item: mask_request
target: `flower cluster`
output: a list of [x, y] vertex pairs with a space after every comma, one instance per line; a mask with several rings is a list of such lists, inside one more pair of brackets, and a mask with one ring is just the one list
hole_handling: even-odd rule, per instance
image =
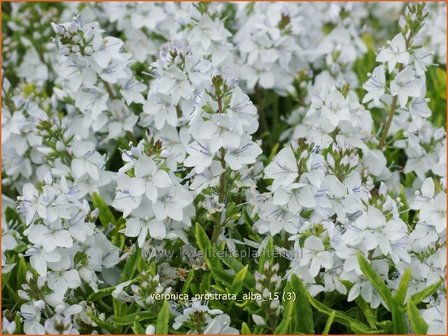
[[3, 5], [2, 152], [2, 330], [9, 334], [403, 334], [446, 334], [446, 289], [444, 283], [446, 267], [446, 5], [433, 3], [123, 3], [91, 3], [8, 3]]
[[[20, 204], [18, 210], [23, 214], [27, 228], [23, 233], [32, 245], [27, 250], [25, 254], [29, 259], [32, 268], [38, 273], [34, 276], [29, 274], [29, 282], [35, 281], [37, 288], [33, 289], [31, 285], [25, 286], [21, 296], [26, 301], [32, 302], [21, 306], [22, 314], [25, 318], [24, 331], [28, 333], [40, 333], [44, 328], [41, 324], [41, 312], [48, 305], [55, 309], [56, 315], [48, 315], [45, 324], [45, 330], [49, 331], [56, 324], [66, 323], [59, 313], [67, 317], [80, 312], [79, 308], [73, 313], [62, 312], [60, 307], [66, 305], [65, 299], [68, 291], [80, 288], [82, 280], [94, 290], [98, 290], [98, 284], [102, 282], [96, 274], [114, 266], [119, 260], [119, 251], [93, 223], [98, 215], [98, 210], [92, 212], [87, 201], [82, 199], [76, 186], [71, 184], [63, 177], [58, 181], [54, 181], [49, 173], [43, 182], [36, 187], [30, 184], [26, 184], [23, 189], [23, 196], [19, 197]], [[40, 298], [39, 302], [33, 302], [34, 297]], [[32, 310], [29, 315], [23, 315], [27, 310]]]
[[[135, 79], [130, 68], [130, 62], [131, 54], [122, 53], [123, 41], [111, 36], [103, 37], [98, 23], [84, 25], [79, 15], [72, 22], [61, 24], [52, 23], [52, 27], [57, 35], [55, 41], [62, 59], [60, 68], [61, 76], [69, 82], [65, 87], [69, 94], [74, 100], [74, 104], [83, 115], [82, 122], [82, 127], [91, 128], [96, 132], [107, 132], [107, 139], [113, 139], [122, 135], [126, 132], [132, 132], [138, 117], [130, 112], [127, 106], [132, 103], [143, 103], [143, 96], [141, 92], [145, 90], [146, 86]], [[113, 84], [119, 85], [119, 97], [114, 91]]]
[[117, 178], [117, 191], [112, 206], [123, 213], [124, 218], [131, 216], [126, 222], [126, 229], [123, 233], [129, 237], [138, 237], [138, 245], [141, 249], [149, 236], [154, 239], [158, 239], [183, 237], [182, 228], [191, 226], [191, 218], [196, 210], [192, 207], [193, 195], [186, 186], [181, 184], [182, 180], [174, 174], [177, 168], [176, 160], [171, 160], [171, 165], [169, 158], [163, 157], [161, 141], [150, 140], [142, 140], [136, 147], [132, 146], [129, 150], [123, 151], [123, 159], [127, 164], [120, 169]]
[[211, 309], [206, 305], [197, 300], [191, 303], [191, 305], [184, 308], [181, 314], [176, 316], [173, 328], [177, 330], [184, 326], [188, 327], [190, 332], [201, 334], [238, 334], [238, 330], [229, 326], [230, 322], [229, 316], [218, 309]]

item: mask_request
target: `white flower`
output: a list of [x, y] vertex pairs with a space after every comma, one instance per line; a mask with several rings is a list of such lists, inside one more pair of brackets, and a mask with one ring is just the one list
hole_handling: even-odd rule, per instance
[[128, 66], [127, 61], [127, 60], [123, 61], [122, 59], [112, 59], [109, 64], [105, 68], [98, 72], [99, 77], [105, 81], [109, 83], [113, 84], [117, 83], [120, 79], [126, 79], [129, 77], [129, 73], [126, 71]]
[[157, 130], [161, 130], [166, 123], [172, 126], [177, 126], [178, 118], [176, 106], [172, 101], [171, 96], [162, 93], [158, 93], [149, 96], [143, 107], [143, 112], [148, 114], [154, 116], [154, 124]]
[[43, 300], [39, 300], [39, 301], [28, 303], [23, 304], [20, 308], [21, 314], [25, 321], [23, 326], [25, 334], [45, 334], [45, 329], [40, 323], [41, 312], [45, 306], [45, 302]]
[[138, 81], [133, 77], [129, 79], [121, 80], [121, 87], [120, 92], [123, 97], [129, 106], [132, 102], [136, 103], [143, 104], [145, 101], [143, 97], [142, 92], [146, 90], [146, 85]]
[[9, 321], [6, 317], [3, 317], [2, 329], [4, 330], [6, 334], [14, 334], [14, 333], [16, 329], [16, 324], [14, 320], [13, 321]]
[[313, 277], [317, 276], [322, 266], [323, 267], [328, 269], [333, 266], [333, 259], [331, 253], [325, 250], [324, 246], [321, 240], [315, 236], [310, 236], [305, 240], [304, 247], [304, 255], [300, 263], [303, 265], [309, 265], [309, 274]]
[[[204, 320], [201, 322], [205, 323], [211, 321], [211, 317], [223, 314], [222, 310], [216, 309], [210, 309], [207, 305], [203, 305], [200, 300], [193, 300], [190, 307], [185, 308], [182, 313], [176, 317], [172, 327], [176, 330], [179, 329], [184, 323], [190, 320], [191, 317], [197, 313], [203, 314]], [[197, 321], [200, 322], [202, 321]]]
[[430, 334], [445, 334], [447, 329], [446, 326], [446, 298], [441, 298], [430, 305], [430, 307], [422, 311], [422, 316], [429, 327], [427, 333]]
[[277, 206], [269, 203], [261, 207], [259, 215], [260, 217], [259, 221], [256, 222], [255, 225], [262, 234], [269, 232], [273, 235], [277, 234], [283, 230], [291, 234], [296, 234], [301, 224], [301, 220], [295, 215], [289, 211], [289, 209], [283, 206]]
[[398, 96], [398, 100], [402, 108], [405, 107], [409, 97], [420, 97], [421, 93], [419, 82], [415, 75], [415, 73], [412, 69], [406, 68], [398, 74], [390, 84], [391, 96]]
[[434, 196], [435, 190], [435, 186], [434, 182], [432, 178], [428, 177], [423, 182], [421, 188], [421, 192], [419, 191], [416, 192], [416, 196], [414, 200], [410, 205], [411, 210], [412, 209], [416, 209], [420, 210], [426, 207], [428, 207], [432, 200]]
[[95, 181], [99, 180], [99, 166], [102, 162], [102, 158], [99, 153], [96, 152], [94, 143], [90, 142], [75, 142], [72, 146], [73, 153], [75, 157], [71, 162], [71, 167], [73, 175], [76, 179], [80, 179], [86, 175], [90, 176], [91, 179]]
[[242, 91], [240, 87], [236, 86], [232, 89], [232, 95], [231, 100], [226, 112], [231, 118], [234, 123], [241, 124], [245, 132], [252, 134], [258, 129], [257, 110], [253, 103], [252, 103], [247, 95]]
[[227, 314], [222, 314], [213, 318], [211, 322], [210, 321], [204, 331], [204, 334], [207, 335], [208, 334], [213, 335], [217, 334], [232, 335], [240, 334], [238, 330], [230, 326], [231, 321], [230, 318]]
[[99, 38], [93, 38], [93, 46], [94, 51], [92, 56], [96, 63], [102, 68], [106, 68], [112, 60], [114, 58], [120, 58], [119, 52], [123, 45], [123, 41], [117, 38], [108, 36], [103, 39]]
[[406, 224], [399, 218], [387, 221], [384, 215], [376, 208], [370, 206], [366, 212], [358, 218], [354, 224], [356, 228], [360, 230], [363, 243], [366, 249], [370, 251], [378, 247], [384, 255], [387, 255], [394, 252], [391, 248], [391, 242], [397, 241], [406, 236], [407, 232]]
[[423, 207], [420, 211], [420, 219], [430, 225], [434, 226], [438, 233], [443, 233], [446, 229], [446, 193], [440, 192], [429, 204], [427, 207]]
[[350, 115], [346, 99], [344, 97], [338, 90], [332, 90], [325, 99], [325, 104], [321, 108], [322, 116], [328, 119], [333, 127], [338, 126], [341, 121], [345, 120], [349, 120]]
[[155, 333], [155, 326], [153, 325], [148, 325], [145, 330], [145, 334], [148, 335], [154, 335]]
[[158, 189], [165, 188], [169, 187], [172, 183], [171, 179], [167, 172], [163, 170], [158, 168], [156, 164], [152, 158], [145, 156], [141, 156], [136, 162], [134, 167], [134, 171], [135, 177], [141, 179], [137, 181], [144, 184], [145, 190], [145, 195], [150, 201], [155, 202], [158, 196]]
[[252, 314], [252, 318], [255, 324], [261, 326], [265, 325], [266, 324], [264, 320], [261, 316], [256, 314]]
[[403, 64], [405, 67], [409, 62], [410, 56], [406, 49], [406, 42], [404, 38], [402, 33], [398, 33], [392, 40], [388, 42], [389, 46], [381, 50], [376, 59], [377, 62], [386, 63], [388, 64], [388, 69], [391, 73], [395, 67], [397, 63]]
[[145, 219], [131, 218], [126, 221], [125, 235], [129, 237], [138, 237], [138, 247], [142, 248], [148, 234], [155, 239], [161, 239], [165, 238], [166, 234], [166, 229], [164, 223], [159, 220], [155, 219]]
[[413, 120], [417, 123], [418, 123], [419, 128], [421, 125], [421, 119], [423, 118], [427, 118], [431, 116], [431, 110], [428, 106], [427, 100], [422, 98], [414, 98], [412, 101], [411, 105], [409, 107], [409, 111]]
[[160, 190], [156, 201], [153, 206], [155, 215], [158, 220], [163, 220], [168, 217], [174, 220], [178, 221], [182, 221], [184, 218], [184, 210], [188, 205], [192, 203], [193, 197], [191, 193], [186, 189], [181, 186], [171, 186], [173, 187], [165, 188]]
[[109, 98], [109, 94], [97, 88], [90, 88], [88, 89], [82, 89], [77, 92], [76, 97], [76, 106], [82, 111], [86, 113], [92, 113], [92, 120], [97, 120], [100, 116], [103, 111], [107, 110], [107, 102]]
[[246, 139], [242, 141], [239, 148], [232, 150], [226, 151], [224, 158], [226, 162], [232, 170], [239, 170], [245, 165], [252, 164], [256, 162], [256, 158], [262, 153], [262, 149], [254, 142], [246, 138]]
[[293, 183], [288, 188], [281, 187], [274, 192], [273, 200], [273, 204], [280, 205], [287, 205], [289, 209], [292, 213], [297, 214], [304, 208], [314, 208], [316, 205], [313, 189], [309, 186], [305, 184]]
[[81, 284], [81, 280], [78, 272], [75, 268], [67, 271], [49, 272], [47, 277], [48, 279], [48, 285], [58, 296], [63, 297], [69, 288], [74, 289], [78, 288]]
[[385, 74], [385, 70], [383, 65], [379, 65], [374, 69], [373, 73], [369, 78], [363, 85], [363, 89], [367, 91], [361, 103], [366, 103], [372, 100], [375, 105], [379, 105], [382, 97], [385, 93], [386, 83]]
[[375, 176], [379, 176], [387, 169], [386, 166], [387, 162], [385, 157], [382, 151], [378, 150], [369, 150], [364, 154], [363, 159], [363, 161], [366, 166], [371, 174]]
[[287, 186], [291, 184], [298, 176], [298, 172], [297, 161], [290, 146], [284, 148], [278, 153], [274, 159], [265, 169], [265, 176], [274, 180], [272, 186], [273, 192], [281, 186]]
[[33, 267], [40, 275], [45, 276], [47, 275], [47, 263], [55, 263], [60, 262], [62, 258], [60, 254], [57, 249], [52, 250], [54, 251], [49, 252], [45, 250], [41, 247], [37, 247], [33, 246], [26, 253], [30, 258], [30, 262]]
[[73, 240], [68, 230], [60, 229], [51, 229], [43, 225], [32, 225], [27, 231], [28, 239], [33, 243], [42, 246], [45, 252], [50, 252], [54, 251], [58, 247], [62, 247], [69, 248], [73, 246]]
[[117, 178], [117, 193], [111, 205], [118, 210], [123, 212], [123, 217], [127, 217], [130, 213], [140, 205], [142, 198], [142, 196], [145, 192], [145, 184], [143, 178], [132, 178], [125, 174], [120, 174]]
[[200, 174], [211, 165], [215, 154], [210, 148], [208, 142], [203, 142], [195, 141], [187, 147], [187, 153], [190, 155], [185, 159], [184, 164], [187, 167], [194, 167], [196, 173]]

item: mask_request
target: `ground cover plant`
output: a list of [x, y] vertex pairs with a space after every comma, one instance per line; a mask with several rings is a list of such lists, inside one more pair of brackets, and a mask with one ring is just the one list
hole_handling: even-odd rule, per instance
[[2, 3], [2, 333], [33, 334], [446, 334], [446, 320], [446, 8], [444, 3], [222, 3], [88, 3]]

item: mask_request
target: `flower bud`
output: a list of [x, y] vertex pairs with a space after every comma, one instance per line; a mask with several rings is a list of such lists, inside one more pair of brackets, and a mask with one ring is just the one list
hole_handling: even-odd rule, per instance
[[87, 46], [84, 50], [85, 55], [89, 56], [93, 54], [93, 49], [91, 48], [93, 47]]
[[155, 333], [155, 326], [153, 325], [148, 325], [145, 331], [145, 334], [148, 335], [154, 335]]
[[256, 314], [253, 314], [252, 317], [255, 324], [261, 326], [265, 325], [265, 323], [264, 319], [260, 316]]
[[270, 304], [270, 308], [273, 310], [277, 309], [280, 305], [279, 301], [277, 300], [273, 300]]

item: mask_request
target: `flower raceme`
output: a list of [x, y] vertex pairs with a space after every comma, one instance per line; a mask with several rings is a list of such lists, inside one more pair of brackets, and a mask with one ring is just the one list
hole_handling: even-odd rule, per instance
[[[8, 333], [43, 334], [157, 334], [219, 334], [436, 333], [446, 333], [444, 276], [446, 265], [446, 147], [444, 80], [446, 14], [444, 4], [324, 3], [216, 3], [137, 3], [44, 5], [15, 3], [5, 6], [4, 63], [2, 93], [2, 230], [3, 330]], [[301, 324], [290, 317], [301, 314]], [[232, 300], [220, 299], [231, 293]]]

